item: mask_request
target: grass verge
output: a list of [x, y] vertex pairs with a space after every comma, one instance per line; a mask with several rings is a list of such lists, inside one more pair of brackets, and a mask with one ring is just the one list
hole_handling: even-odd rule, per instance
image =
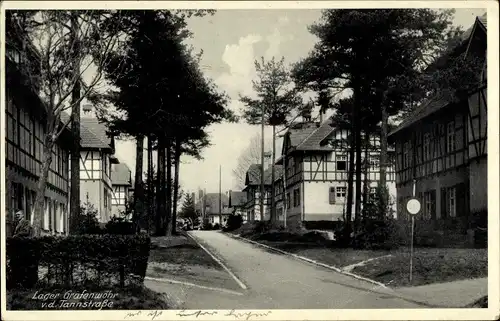
[[207, 267], [215, 269], [221, 269], [220, 265], [214, 261], [212, 257], [199, 247], [197, 243], [186, 235], [181, 234], [179, 235], [164, 237], [158, 237], [152, 238], [152, 245], [149, 258], [149, 262], [168, 263], [178, 265], [190, 265]]
[[412, 283], [409, 282], [409, 265], [410, 257], [408, 249], [400, 249], [393, 252], [391, 257], [386, 258], [369, 262], [362, 266], [356, 267], [352, 272], [363, 276], [395, 287], [414, 286], [468, 279], [487, 277], [487, 249], [465, 249], [443, 248], [417, 248], [414, 252], [413, 260]]

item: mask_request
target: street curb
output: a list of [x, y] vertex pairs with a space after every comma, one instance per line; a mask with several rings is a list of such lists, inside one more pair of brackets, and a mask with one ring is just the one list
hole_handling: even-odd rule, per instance
[[384, 284], [368, 278], [363, 277], [353, 273], [344, 271], [342, 269], [332, 266], [301, 256], [288, 252], [266, 245], [255, 241], [253, 241], [243, 237], [229, 233], [224, 233], [226, 234], [249, 243], [256, 245], [278, 252], [282, 254], [291, 256], [298, 259], [320, 266], [330, 269], [342, 274], [361, 280], [374, 284], [381, 287], [385, 289], [392, 290], [392, 289], [388, 287]]
[[206, 248], [206, 247], [201, 244], [201, 241], [189, 233], [185, 234], [190, 238], [203, 250], [212, 257], [212, 259], [216, 261], [233, 279], [243, 290], [247, 290], [248, 288], [245, 283], [242, 282], [227, 266], [223, 263], [221, 259], [217, 257], [217, 256]]

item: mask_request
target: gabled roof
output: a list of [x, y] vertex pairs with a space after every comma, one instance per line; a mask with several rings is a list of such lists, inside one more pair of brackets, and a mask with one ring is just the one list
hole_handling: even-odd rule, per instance
[[335, 129], [331, 125], [331, 121], [328, 120], [320, 124], [315, 122], [301, 123], [290, 127], [285, 136], [285, 141], [287, 138], [290, 145], [288, 147], [294, 150], [305, 151], [327, 151], [332, 150], [330, 146], [323, 144], [323, 140], [329, 136]]
[[[430, 115], [435, 113], [453, 103], [456, 99], [453, 93], [448, 90], [446, 90], [430, 98], [425, 101], [419, 106], [409, 115], [406, 118], [396, 129], [389, 133], [389, 137], [419, 121]], [[475, 29], [480, 25], [486, 29], [486, 14], [476, 18], [474, 25], [465, 32], [462, 38], [462, 43], [457, 46], [458, 47], [466, 45], [469, 45], [474, 35]]]
[[[261, 185], [261, 168], [260, 164], [252, 164], [249, 168], [246, 174], [245, 184], [246, 186], [255, 185]], [[264, 171], [264, 185], [271, 185], [272, 177], [272, 168], [270, 167]], [[275, 165], [275, 181], [282, 175], [283, 171], [283, 167], [280, 165]]]
[[117, 164], [112, 167], [111, 176], [112, 185], [122, 185], [131, 186], [132, 182], [131, 175], [131, 171], [126, 164], [122, 163], [118, 164]]
[[[80, 136], [81, 140], [80, 142], [81, 148], [86, 149], [106, 149], [114, 152], [114, 138], [112, 135], [108, 135], [106, 126], [94, 118], [90, 118], [82, 117], [80, 120]], [[69, 120], [70, 115], [64, 112], [61, 115], [61, 120], [64, 122]], [[71, 129], [71, 123], [67, 126]]]
[[243, 206], [247, 201], [246, 193], [242, 191], [230, 191], [229, 196], [229, 206], [230, 208], [239, 207]]
[[107, 129], [105, 125], [101, 123], [99, 123], [97, 119], [85, 118], [81, 118], [81, 148], [92, 148], [113, 149], [113, 140], [111, 136], [107, 134]]

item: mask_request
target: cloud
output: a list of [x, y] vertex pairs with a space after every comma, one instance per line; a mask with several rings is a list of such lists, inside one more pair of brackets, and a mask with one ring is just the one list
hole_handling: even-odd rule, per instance
[[251, 80], [255, 77], [254, 60], [255, 60], [254, 45], [262, 40], [261, 35], [249, 34], [240, 38], [237, 44], [232, 44], [226, 45], [222, 57], [223, 62], [229, 67], [229, 71], [222, 74], [216, 79], [216, 83], [228, 93], [233, 98], [237, 98], [238, 94], [249, 95], [252, 91], [252, 85]]

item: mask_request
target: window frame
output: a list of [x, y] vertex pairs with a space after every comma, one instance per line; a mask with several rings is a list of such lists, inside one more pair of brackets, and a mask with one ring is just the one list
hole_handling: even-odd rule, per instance
[[454, 186], [452, 187], [448, 187], [446, 191], [446, 195], [447, 215], [449, 217], [456, 217], [457, 211], [456, 187]]
[[336, 189], [336, 198], [345, 199], [345, 198], [347, 194], [347, 187], [343, 186], [337, 186]]
[[447, 124], [446, 129], [446, 149], [447, 153], [450, 153], [456, 150], [456, 136], [455, 123], [456, 122], [452, 121]]
[[[336, 155], [335, 158], [335, 167], [336, 171], [339, 171], [344, 172], [348, 171], [348, 159], [346, 155]], [[343, 163], [345, 168], [343, 169], [339, 169], [339, 164], [342, 163]]]

